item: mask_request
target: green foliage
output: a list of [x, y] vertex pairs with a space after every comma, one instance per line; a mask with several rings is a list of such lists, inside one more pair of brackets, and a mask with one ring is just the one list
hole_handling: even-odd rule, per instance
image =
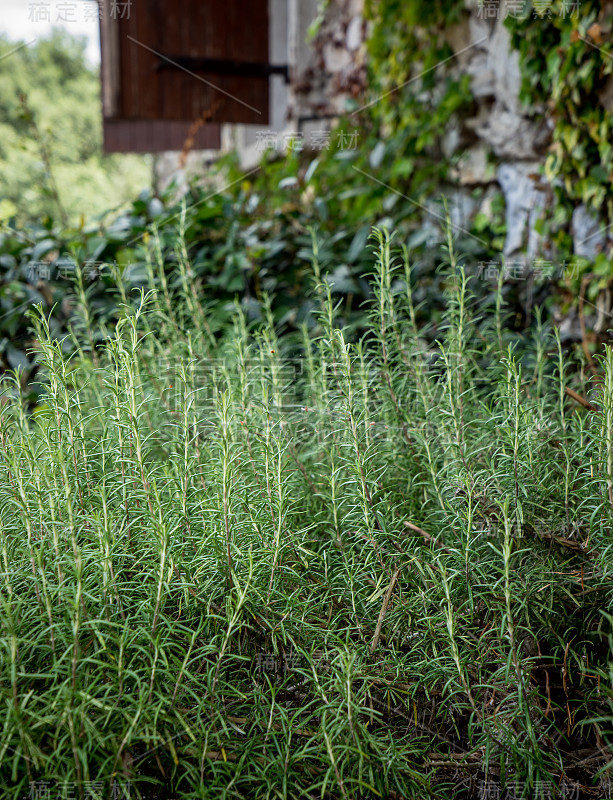
[[[523, 80], [521, 97], [529, 114], [546, 116], [553, 124], [553, 141], [544, 166], [544, 176], [551, 185], [556, 198], [550, 217], [539, 222], [539, 231], [560, 262], [574, 255], [569, 228], [572, 211], [580, 202], [600, 213], [603, 227], [613, 222], [613, 147], [611, 141], [611, 94], [613, 66], [610, 49], [611, 17], [609, 5], [592, 0], [574, 5], [564, 0], [543, 3], [524, 2], [523, 11], [507, 14], [505, 23], [510, 30], [512, 45], [519, 51]], [[370, 109], [376, 131], [385, 141], [385, 158], [377, 175], [381, 180], [421, 203], [450, 183], [450, 161], [442, 157], [440, 142], [446, 131], [471, 111], [471, 95], [467, 74], [459, 81], [445, 63], [454, 54], [447, 41], [448, 29], [469, 13], [458, 0], [403, 3], [396, 0], [370, 0], [366, 7], [373, 24], [369, 44], [371, 85], [379, 99]], [[485, 214], [481, 211], [469, 230], [489, 242], [490, 258], [502, 249], [488, 225], [481, 227]], [[607, 273], [592, 290], [597, 293], [611, 276], [611, 254], [606, 252]], [[576, 302], [582, 277], [593, 267], [587, 262], [573, 289]], [[492, 218], [491, 228], [499, 227]]]
[[370, 156], [370, 166], [376, 168], [378, 178], [409, 195], [416, 202], [423, 203], [428, 197], [437, 196], [449, 180], [449, 162], [442, 157], [441, 142], [450, 125], [457, 125], [457, 114], [468, 115], [473, 107], [469, 76], [454, 77], [445, 65], [454, 54], [445, 36], [448, 27], [458, 22], [466, 12], [457, 0], [404, 3], [397, 0], [369, 0], [365, 11], [373, 23], [369, 43], [369, 73], [372, 98], [364, 110], [371, 119], [372, 130], [378, 141], [378, 151]]
[[523, 14], [507, 17], [506, 24], [512, 35], [512, 44], [519, 50], [523, 79], [521, 98], [530, 108], [539, 109], [554, 121], [553, 142], [545, 164], [545, 175], [557, 190], [558, 200], [566, 210], [578, 201], [602, 213], [606, 221], [613, 222], [613, 195], [611, 191], [613, 176], [613, 146], [611, 142], [611, 111], [603, 97], [606, 87], [610, 91], [613, 79], [613, 55], [610, 48], [611, 12], [598, 0], [586, 0], [571, 14], [569, 2], [554, 0], [536, 12], [536, 4], [526, 3]]
[[228, 797], [461, 797], [483, 780], [531, 800], [546, 788], [555, 798], [579, 785], [595, 787], [612, 733], [611, 570], [613, 356], [607, 351], [603, 384], [595, 391], [576, 373], [572, 386], [603, 409], [587, 411], [565, 395], [573, 365], [550, 358], [557, 342], [543, 326], [515, 345], [503, 328], [504, 303], [485, 313], [455, 258], [451, 238], [444, 278], [446, 311], [435, 346], [416, 325], [413, 277], [407, 259], [394, 257], [387, 235], [378, 231], [368, 331], [354, 346], [338, 322], [330, 287], [313, 252], [315, 310], [299, 344], [277, 337], [270, 315], [254, 327], [239, 312], [232, 333], [215, 342], [192, 284], [192, 264], [179, 259], [167, 279], [185, 298], [174, 304], [162, 284], [157, 294], [124, 295], [123, 317], [98, 349], [81, 348], [75, 326], [76, 357], [68, 359], [40, 311], [33, 315], [48, 389], [33, 417], [25, 414], [18, 381], [4, 380], [0, 419], [0, 693], [4, 708], [0, 737], [0, 777], [6, 799], [24, 797], [30, 781], [103, 782], [98, 797], [109, 797], [110, 783], [131, 784], [133, 796]]
[[[31, 326], [26, 314], [33, 304], [40, 304], [47, 314], [52, 313], [49, 322], [53, 334], [61, 337], [70, 327], [76, 308], [81, 302], [76, 276], [81, 276], [97, 319], [106, 324], [118, 314], [118, 298], [108, 290], [108, 279], [101, 275], [104, 263], [118, 264], [129, 288], [138, 284], [121, 249], [129, 242], [141, 240], [146, 228], [161, 211], [161, 204], [145, 191], [124, 214], [114, 214], [110, 221], [72, 227], [55, 226], [51, 217], [38, 224], [19, 225], [14, 219], [0, 228], [0, 352], [2, 370], [21, 367], [24, 383], [32, 377], [36, 364], [27, 354], [33, 343]], [[34, 399], [36, 393], [35, 386], [29, 386]]]
[[[329, 149], [265, 158], [258, 173], [246, 179], [232, 155], [220, 160], [218, 178], [229, 188], [211, 197], [219, 183], [193, 186], [186, 197], [185, 244], [194, 272], [194, 289], [210, 310], [216, 331], [228, 320], [228, 305], [238, 296], [249, 319], [262, 317], [264, 292], [270, 294], [274, 319], [292, 331], [306, 319], [313, 302], [307, 297], [310, 227], [317, 229], [324, 273], [329, 269], [336, 299], [343, 300], [343, 321], [354, 330], [363, 329], [365, 320], [359, 304], [370, 294], [364, 278], [372, 268], [372, 258], [364, 246], [371, 224], [393, 229], [411, 250], [418, 282], [416, 304], [424, 309], [424, 319], [438, 320], [441, 312], [442, 280], [436, 269], [444, 236], [441, 223], [447, 213], [439, 195], [450, 188], [449, 163], [443, 156], [442, 139], [464, 114], [474, 113], [468, 78], [455, 78], [451, 63], [434, 66], [452, 54], [439, 20], [460, 21], [467, 12], [454, 0], [446, 0], [444, 6], [373, 0], [367, 5], [373, 31], [369, 42], [372, 100], [380, 99], [338, 121]], [[80, 300], [70, 280], [56, 280], [58, 261], [70, 256], [84, 273], [98, 338], [118, 316], [118, 295], [110, 292], [110, 266], [117, 263], [125, 292], [136, 286], [160, 289], [160, 282], [175, 260], [181, 205], [167, 197], [141, 196], [123, 214], [107, 213], [98, 220], [62, 223], [53, 190], [54, 184], [62, 206], [71, 181], [60, 179], [64, 157], [70, 159], [74, 149], [58, 158], [59, 141], [50, 142], [42, 127], [35, 136], [38, 107], [61, 75], [67, 92], [82, 99], [70, 105], [91, 114], [98, 104], [86, 102], [81, 84], [91, 87], [92, 77], [84, 67], [81, 45], [56, 40], [39, 44], [40, 53], [26, 49], [0, 62], [0, 69], [16, 57], [34, 59], [26, 73], [33, 76], [42, 62], [40, 97], [31, 89], [26, 101], [33, 117], [29, 123], [14, 91], [13, 111], [7, 94], [7, 117], [17, 120], [33, 151], [49, 153], [45, 197], [40, 200], [50, 215], [30, 226], [13, 218], [14, 200], [4, 199], [0, 212], [5, 217], [0, 238], [0, 356], [3, 367], [35, 369], [26, 352], [32, 341], [23, 312], [34, 301], [53, 311], [54, 332], [67, 331]], [[506, 230], [503, 196], [484, 198], [484, 189], [475, 189], [474, 199], [484, 201], [472, 221], [455, 228], [466, 268], [474, 273], [476, 263], [500, 258]], [[560, 69], [561, 77], [546, 78], [539, 37], [549, 32], [551, 46], [560, 50], [556, 32], [572, 18], [556, 16], [515, 31], [531, 76], [541, 76], [534, 86], [533, 104], [545, 99], [547, 80], [554, 80], [561, 99], [571, 82], [580, 101], [590, 84], [572, 70]], [[532, 306], [550, 302], [551, 286], [521, 282], [504, 285], [505, 300], [513, 310], [514, 326], [529, 325]], [[570, 254], [569, 220], [576, 198], [565, 196], [551, 221], [543, 221], [541, 233], [549, 233], [562, 256]], [[600, 276], [587, 293], [589, 302], [609, 278], [610, 266], [605, 253], [594, 266], [584, 259], [581, 272], [563, 297], [565, 303], [575, 302], [583, 275], [592, 269]], [[162, 268], [151, 282], [144, 239], [157, 222]], [[99, 120], [76, 123], [85, 150], [92, 143], [91, 128], [99, 131]], [[26, 192], [35, 191], [26, 170], [19, 170], [29, 187], [21, 187], [31, 209], [39, 206]], [[593, 52], [599, 60], [603, 54], [580, 41], [572, 44], [572, 52]], [[50, 267], [50, 280], [37, 280], [41, 259]], [[342, 148], [342, 137], [356, 134], [357, 148]], [[479, 287], [484, 299], [491, 304], [491, 288], [485, 280]], [[574, 100], [573, 114], [584, 113]]]
[[[0, 236], [0, 264], [3, 276], [0, 291], [2, 301], [0, 355], [4, 369], [22, 366], [24, 382], [29, 380], [32, 403], [36, 401], [35, 373], [36, 361], [27, 355], [34, 341], [25, 312], [34, 303], [41, 303], [57, 337], [70, 330], [83, 305], [83, 291], [91, 308], [91, 343], [102, 341], [121, 313], [122, 295], [137, 287], [165, 291], [174, 304], [185, 302], [180, 287], [170, 275], [178, 261], [186, 256], [190, 263], [191, 294], [206, 306], [212, 330], [218, 334], [227, 324], [236, 299], [250, 322], [264, 318], [269, 297], [274, 321], [285, 332], [296, 332], [308, 318], [314, 303], [309, 295], [311, 267], [311, 227], [317, 230], [322, 271], [330, 281], [334, 298], [342, 304], [342, 323], [355, 333], [364, 330], [368, 320], [361, 303], [372, 293], [366, 278], [373, 268], [373, 256], [366, 246], [370, 219], [387, 227], [397, 224], [419, 259], [414, 271], [420, 282], [415, 294], [419, 320], [440, 321], [444, 279], [436, 270], [433, 246], [425, 240], [413, 204], [402, 200], [392, 208], [387, 202], [391, 193], [363, 183], [362, 176], [351, 168], [353, 162], [338, 151], [321, 164], [318, 158], [304, 162], [295, 155], [266, 163], [252, 184], [229, 157], [219, 165], [220, 174], [234, 187], [224, 192], [212, 193], [208, 185], [193, 188], [180, 202], [162, 201], [145, 192], [126, 212], [109, 220], [72, 229], [59, 226], [6, 226]], [[475, 240], [460, 234], [457, 240], [463, 251], [461, 261], [475, 275]], [[505, 297], [520, 319], [522, 298], [514, 287], [505, 287]], [[477, 284], [484, 303], [492, 305], [492, 282], [483, 279]], [[337, 191], [345, 181], [347, 192]], [[114, 289], [120, 279], [122, 291]]]
[[[21, 221], [39, 222], [45, 216], [56, 218], [59, 211], [65, 211], [66, 223], [75, 224], [81, 216], [88, 219], [133, 199], [136, 190], [150, 183], [150, 169], [145, 158], [134, 156], [101, 156], [101, 109], [98, 71], [90, 67], [86, 61], [84, 40], [56, 30], [50, 37], [6, 55], [16, 47], [16, 43], [0, 40], [0, 223], [16, 216]], [[54, 184], [60, 201], [58, 205]]]
[[[442, 35], [448, 26], [459, 22], [465, 12], [463, 4], [453, 0], [436, 0], [432, 2], [421, 0], [408, 4], [398, 0], [366, 0], [366, 15], [372, 22], [373, 28], [369, 42], [369, 52], [373, 60], [371, 71], [383, 90], [396, 90], [410, 77], [415, 64], [419, 63], [422, 71], [430, 70], [452, 52]], [[431, 88], [435, 82], [434, 76], [429, 76], [426, 85]], [[397, 94], [392, 102], [397, 103], [400, 99]]]

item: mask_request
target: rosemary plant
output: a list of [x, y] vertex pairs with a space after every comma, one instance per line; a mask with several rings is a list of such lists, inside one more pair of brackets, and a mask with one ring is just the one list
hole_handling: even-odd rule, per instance
[[205, 303], [191, 293], [188, 254], [179, 241], [174, 275], [167, 275], [154, 234], [148, 266], [152, 291], [132, 299], [123, 291], [125, 314], [113, 332], [93, 331], [86, 290], [80, 284], [81, 322], [73, 328], [74, 353], [53, 339], [45, 316], [32, 312], [47, 389], [43, 404], [26, 409], [18, 375], [3, 382], [0, 412], [0, 781], [3, 797], [298, 798], [606, 798], [613, 719], [612, 615], [613, 354], [607, 349], [597, 376], [589, 382], [541, 320], [533, 336], [507, 342], [499, 287], [493, 312], [478, 308], [449, 240], [446, 318], [433, 337], [417, 328], [410, 261], [383, 230], [373, 232], [378, 257], [368, 335], [358, 343], [338, 324], [333, 289], [315, 262], [315, 316], [304, 332], [299, 356], [268, 319], [254, 327], [240, 313], [226, 333], [210, 330]]

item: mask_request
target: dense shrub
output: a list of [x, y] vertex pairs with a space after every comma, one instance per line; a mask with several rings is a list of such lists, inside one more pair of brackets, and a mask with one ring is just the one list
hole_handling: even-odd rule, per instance
[[544, 326], [510, 347], [501, 295], [490, 313], [477, 301], [451, 247], [442, 277], [447, 307], [436, 337], [417, 326], [409, 264], [391, 253], [387, 234], [376, 233], [377, 258], [367, 334], [350, 345], [314, 250], [314, 311], [301, 340], [277, 338], [270, 311], [258, 325], [237, 314], [232, 335], [216, 336], [189, 276], [189, 261], [178, 261], [168, 280], [186, 295], [175, 305], [165, 291], [124, 297], [123, 317], [105, 340], [68, 358], [41, 313], [34, 316], [47, 390], [33, 418], [25, 413], [18, 380], [5, 382], [0, 417], [0, 682], [3, 716], [0, 732], [0, 778], [6, 798], [23, 798], [31, 781], [76, 783], [93, 796], [109, 797], [113, 786], [159, 797], [472, 797], [503, 788], [511, 798], [604, 796], [597, 773], [606, 763], [612, 729], [611, 572], [613, 354], [607, 350], [601, 383], [590, 385], [581, 370], [564, 362], [558, 342]]

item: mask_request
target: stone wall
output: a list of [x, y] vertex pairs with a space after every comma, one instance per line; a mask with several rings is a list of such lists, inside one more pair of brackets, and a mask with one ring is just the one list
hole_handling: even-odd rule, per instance
[[[514, 0], [500, 0], [491, 14], [492, 2], [480, 6], [478, 0], [465, 0], [466, 15], [461, 23], [449, 28], [445, 37], [456, 55], [442, 69], [470, 76], [476, 111], [471, 117], [457, 117], [443, 134], [443, 156], [456, 164], [449, 174], [455, 185], [440, 188], [449, 198], [453, 222], [464, 227], [478, 210], [486, 210], [494, 192], [503, 192], [506, 208], [507, 234], [503, 253], [509, 259], [545, 259], [554, 256], [534, 228], [539, 216], [550, 212], [553, 193], [540, 174], [552, 136], [552, 121], [544, 113], [545, 109], [523, 107], [519, 99], [521, 80], [518, 53], [511, 48], [509, 33], [503, 22], [513, 10]], [[271, 122], [266, 131], [276, 135], [281, 150], [292, 132], [302, 134], [306, 143], [310, 131], [333, 127], [336, 117], [367, 96], [367, 24], [363, 16], [364, 0], [270, 0], [271, 61], [290, 64], [290, 86], [280, 84], [281, 78], [273, 78]], [[573, 214], [572, 227], [575, 254], [591, 259], [607, 245], [607, 233], [598, 219], [581, 205]], [[262, 131], [255, 126], [224, 126], [223, 141], [225, 149], [236, 147], [246, 170], [257, 163], [262, 156]], [[190, 154], [192, 171], [203, 171], [214, 154]], [[165, 156], [164, 174], [170, 176], [176, 168], [176, 156]], [[321, 9], [325, 8], [313, 37], [308, 34]], [[424, 218], [424, 226], [436, 229], [438, 222]], [[484, 188], [482, 200], [475, 200], [475, 188]], [[603, 98], [613, 105], [613, 79], [609, 98]]]
[[[479, 4], [478, 0], [465, 0], [466, 15], [462, 22], [446, 30], [447, 41], [457, 56], [444, 67], [457, 75], [469, 74], [476, 112], [469, 118], [458, 117], [444, 134], [443, 151], [446, 158], [458, 162], [449, 174], [456, 186], [440, 188], [449, 196], [452, 218], [456, 224], [465, 226], [477, 211], [486, 209], [493, 192], [499, 190], [503, 193], [506, 207], [507, 234], [504, 250], [506, 259], [546, 259], [555, 256], [534, 229], [538, 218], [551, 211], [552, 191], [540, 174], [551, 141], [553, 122], [545, 113], [545, 108], [524, 108], [519, 99], [521, 81], [519, 54], [511, 48], [509, 33], [503, 22], [516, 6], [513, 0]], [[368, 32], [363, 16], [363, 0], [330, 0], [319, 32], [310, 46], [310, 57], [293, 86], [291, 114], [304, 126], [315, 124], [307, 121], [310, 115], [327, 117], [346, 111], [348, 100], [363, 98], [367, 83], [365, 42]], [[602, 223], [582, 205], [574, 211], [571, 228], [575, 254], [591, 259], [607, 245], [607, 232], [602, 230]], [[484, 200], [474, 201], [474, 191], [477, 186], [485, 189]], [[613, 79], [609, 98], [603, 98], [613, 105]]]
[[363, 0], [330, 0], [316, 33], [308, 43], [302, 63], [296, 65], [295, 79], [292, 87], [291, 116], [300, 121], [314, 117], [326, 118], [346, 112], [351, 99], [359, 101], [367, 87], [366, 46], [367, 25], [363, 17]]

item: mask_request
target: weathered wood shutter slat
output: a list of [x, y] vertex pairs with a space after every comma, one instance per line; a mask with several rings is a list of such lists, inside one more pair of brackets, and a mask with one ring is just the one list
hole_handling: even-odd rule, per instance
[[199, 119], [206, 120], [196, 135], [194, 147], [219, 147], [219, 123], [245, 123], [267, 125], [269, 120], [268, 35], [268, 0], [174, 0], [133, 0], [129, 5], [104, 0], [101, 18], [102, 82], [105, 152], [134, 150], [142, 152], [169, 149], [181, 149], [191, 124]]

